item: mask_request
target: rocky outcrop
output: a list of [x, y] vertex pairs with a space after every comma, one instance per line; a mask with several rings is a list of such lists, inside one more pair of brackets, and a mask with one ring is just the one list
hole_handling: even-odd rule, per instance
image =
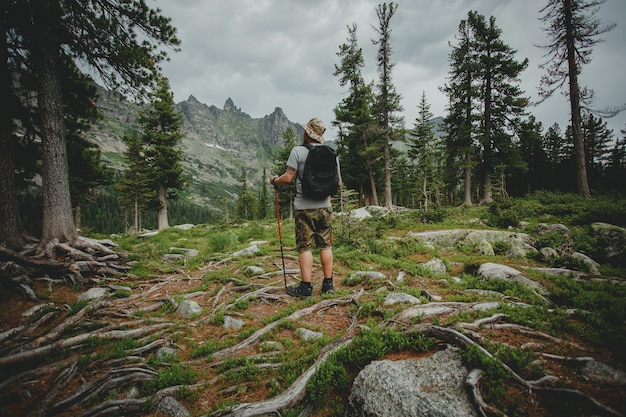
[[445, 349], [426, 358], [393, 361], [389, 360], [375, 361], [364, 368], [355, 378], [349, 400], [349, 405], [346, 415], [350, 417], [380, 417], [384, 416], [405, 417], [419, 416], [434, 417], [469, 417], [478, 415], [464, 387], [464, 382], [468, 374], [462, 363], [457, 348], [449, 346]]
[[444, 248], [449, 248], [462, 247], [470, 245], [480, 248], [480, 252], [489, 252], [489, 249], [484, 247], [486, 242], [493, 246], [498, 243], [502, 243], [506, 248], [506, 255], [510, 257], [525, 257], [529, 252], [533, 253], [538, 251], [532, 246], [533, 240], [528, 234], [524, 233], [492, 230], [482, 230], [452, 229], [450, 230], [429, 231], [421, 232], [408, 232], [407, 237], [415, 239], [427, 244]]

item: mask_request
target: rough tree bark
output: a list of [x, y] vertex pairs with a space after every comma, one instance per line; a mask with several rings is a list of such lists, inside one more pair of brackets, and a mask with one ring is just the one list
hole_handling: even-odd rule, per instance
[[0, 245], [16, 250], [21, 249], [24, 242], [22, 235], [22, 226], [19, 214], [15, 178], [15, 166], [14, 139], [12, 135], [12, 122], [11, 113], [5, 110], [14, 106], [15, 102], [12, 92], [10, 71], [8, 67], [8, 57], [6, 37], [2, 36], [0, 40], [0, 100], [6, 107], [0, 114]]
[[157, 197], [160, 205], [159, 207], [158, 214], [157, 220], [158, 218], [158, 230], [163, 230], [169, 228], [168, 218], [167, 203], [166, 195], [167, 189], [163, 185], [159, 185], [157, 193]]
[[570, 0], [565, 0], [564, 5], [567, 51], [569, 90], [571, 114], [571, 119], [574, 153], [574, 158], [576, 175], [579, 194], [589, 199], [591, 195], [588, 183], [582, 128], [580, 101], [580, 88], [578, 80], [579, 69], [576, 60], [576, 52], [574, 36], [574, 29], [572, 14], [572, 4]]
[[42, 7], [34, 12], [35, 27], [40, 30], [40, 38], [34, 48], [33, 58], [38, 68], [38, 102], [41, 121], [42, 153], [42, 201], [43, 205], [42, 236], [38, 251], [43, 252], [50, 243], [54, 241], [72, 243], [77, 237], [72, 211], [70, 195], [67, 152], [62, 93], [60, 81], [60, 55], [61, 48], [52, 29], [48, 25], [45, 17], [40, 15], [47, 13], [46, 8]]

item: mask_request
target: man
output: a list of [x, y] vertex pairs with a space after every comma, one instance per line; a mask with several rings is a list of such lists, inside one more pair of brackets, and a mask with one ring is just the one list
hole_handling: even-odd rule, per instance
[[323, 134], [326, 129], [322, 121], [317, 118], [312, 118], [308, 123], [304, 124], [303, 145], [294, 147], [291, 152], [287, 162], [287, 169], [281, 176], [270, 176], [270, 184], [275, 186], [288, 185], [296, 178], [296, 195], [294, 199], [295, 217], [295, 234], [301, 273], [301, 284], [296, 287], [291, 286], [287, 287], [287, 293], [293, 297], [309, 298], [313, 293], [312, 278], [313, 254], [312, 255], [313, 240], [320, 251], [320, 257], [324, 278], [321, 289], [321, 293], [334, 293], [333, 276], [332, 227], [331, 223], [332, 215], [332, 209], [330, 196], [320, 199], [312, 199], [303, 194], [301, 180], [309, 151], [305, 145], [322, 145], [325, 141]]

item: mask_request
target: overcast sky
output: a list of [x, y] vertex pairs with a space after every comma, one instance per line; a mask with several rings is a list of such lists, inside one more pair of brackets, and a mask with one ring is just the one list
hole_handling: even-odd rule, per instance
[[[345, 95], [334, 74], [334, 65], [339, 64], [338, 49], [347, 40], [347, 25], [357, 24], [358, 45], [363, 49], [365, 64], [362, 75], [367, 82], [377, 79], [376, 57], [377, 47], [371, 43], [377, 36], [372, 26], [377, 26], [376, 6], [383, 2], [375, 0], [152, 0], [149, 4], [162, 10], [163, 14], [171, 18], [182, 42], [182, 52], [169, 52], [172, 61], [163, 64], [164, 73], [169, 79], [177, 103], [192, 95], [203, 103], [221, 108], [229, 96], [243, 112], [257, 119], [271, 113], [280, 106], [291, 121], [302, 123], [317, 115], [328, 127], [334, 118], [333, 109]], [[529, 66], [521, 75], [520, 86], [531, 100], [537, 100], [537, 90], [542, 72], [538, 67], [544, 60], [545, 51], [535, 46], [546, 42], [538, 12], [548, 0], [397, 0], [398, 8], [391, 21], [391, 37], [393, 70], [392, 79], [397, 91], [401, 94], [406, 128], [413, 129], [423, 91], [434, 116], [445, 116], [446, 97], [438, 90], [446, 81], [449, 70], [450, 43], [457, 45], [455, 38], [460, 21], [467, 18], [468, 11], [474, 10], [488, 18], [494, 16], [504, 42], [517, 51], [516, 60], [530, 59]], [[617, 23], [616, 28], [603, 35], [604, 42], [595, 46], [591, 63], [582, 68], [581, 83], [596, 90], [596, 108], [626, 104], [626, 0], [607, 0], [596, 16], [603, 21]], [[564, 132], [569, 120], [569, 105], [562, 93], [530, 110], [546, 129], [556, 122]], [[626, 125], [626, 111], [606, 121], [616, 137]], [[329, 129], [326, 139], [334, 139], [335, 132]]]

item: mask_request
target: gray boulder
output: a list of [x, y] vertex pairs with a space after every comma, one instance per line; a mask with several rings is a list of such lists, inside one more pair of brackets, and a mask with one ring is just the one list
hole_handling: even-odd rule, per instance
[[401, 303], [416, 304], [421, 304], [421, 302], [418, 298], [406, 293], [399, 292], [389, 293], [386, 297], [383, 304], [387, 306], [393, 305]]
[[452, 229], [451, 230], [429, 231], [416, 233], [411, 231], [406, 236], [420, 241], [424, 243], [434, 245], [443, 248], [452, 248], [459, 246], [474, 245], [472, 246], [485, 245], [481, 242], [488, 242], [492, 247], [497, 242], [505, 242], [508, 248], [506, 255], [510, 257], [524, 257], [529, 252], [536, 252], [536, 249], [532, 246], [533, 240], [528, 234], [508, 231]]
[[591, 225], [593, 232], [600, 237], [604, 244], [602, 250], [606, 259], [612, 262], [617, 262], [621, 264], [626, 264], [626, 229], [621, 227], [600, 222], [596, 222]]
[[109, 291], [107, 288], [99, 287], [94, 287], [83, 293], [78, 296], [78, 301], [91, 300], [96, 300], [104, 298], [108, 295]]
[[433, 316], [437, 316], [450, 313], [454, 311], [454, 307], [447, 305], [444, 303], [433, 302], [433, 303], [422, 304], [420, 305], [414, 305], [410, 307], [403, 310], [398, 316], [398, 320], [403, 321], [410, 321], [416, 319], [423, 319], [427, 317]]
[[447, 268], [445, 264], [441, 259], [437, 258], [434, 258], [426, 262], [419, 265], [436, 275], [442, 275], [446, 273], [447, 272]]
[[180, 254], [187, 258], [191, 258], [195, 257], [199, 255], [199, 250], [192, 248], [171, 247], [167, 250], [171, 253], [176, 254]]
[[169, 417], [191, 417], [191, 413], [184, 407], [173, 397], [169, 396], [165, 396], [159, 403], [157, 407], [157, 412], [162, 415]]
[[535, 230], [537, 234], [544, 234], [549, 232], [553, 232], [563, 234], [568, 234], [570, 231], [568, 227], [562, 224], [553, 224], [549, 225], [545, 223], [541, 223], [539, 224], [538, 224]]
[[185, 256], [183, 254], [177, 253], [167, 253], [162, 255], [162, 259], [167, 262], [168, 261], [172, 261], [185, 260]]
[[600, 265], [595, 261], [588, 256], [582, 253], [578, 252], [574, 252], [573, 254], [572, 252], [572, 258], [577, 260], [583, 263], [588, 269], [591, 274], [600, 275], [599, 267]]
[[188, 318], [201, 313], [202, 309], [198, 303], [192, 300], [185, 299], [181, 302], [178, 308], [178, 313], [184, 317]]
[[455, 247], [458, 242], [462, 240], [467, 236], [468, 232], [467, 230], [455, 229], [450, 230], [433, 231], [417, 232], [408, 232], [407, 236], [422, 242], [428, 244], [444, 248], [450, 248]]
[[357, 375], [353, 384], [346, 415], [350, 417], [411, 417], [415, 416], [436, 417], [472, 417], [477, 415], [474, 407], [463, 384], [468, 373], [462, 364], [458, 349], [451, 346], [426, 358], [395, 361], [385, 360], [372, 362]]
[[223, 326], [225, 330], [231, 329], [236, 330], [238, 330], [242, 328], [245, 324], [243, 320], [235, 318], [227, 314], [224, 318], [224, 322]]
[[581, 371], [582, 375], [586, 378], [601, 385], [626, 386], [626, 372], [613, 368], [603, 363], [592, 360], [584, 365]]
[[168, 347], [162, 347], [157, 350], [155, 357], [159, 360], [162, 361], [167, 361], [173, 359], [176, 355], [177, 351], [175, 349]]
[[264, 273], [264, 271], [261, 267], [253, 265], [250, 265], [245, 268], [245, 273], [247, 276], [251, 276], [260, 275]]
[[323, 335], [321, 332], [317, 332], [304, 328], [299, 328], [295, 331], [300, 337], [303, 341], [311, 341], [319, 339], [323, 337]]
[[379, 281], [383, 281], [387, 279], [386, 275], [380, 272], [374, 271], [357, 271], [347, 276], [345, 280], [347, 285], [354, 286], [362, 283]]
[[190, 230], [196, 227], [192, 224], [182, 224], [180, 225], [176, 225], [172, 227], [182, 230]]
[[547, 292], [543, 286], [534, 281], [523, 276], [521, 272], [511, 267], [504, 265], [493, 263], [483, 263], [479, 268], [477, 274], [480, 277], [486, 280], [494, 279], [514, 282], [527, 285], [539, 293], [544, 294]]
[[257, 245], [252, 245], [248, 247], [239, 251], [233, 253], [232, 256], [234, 258], [249, 256], [255, 255], [256, 254], [260, 252], [260, 250]]
[[481, 241], [477, 243], [476, 248], [479, 254], [487, 256], [494, 256], [495, 254], [493, 247], [487, 240], [481, 240]]
[[544, 261], [548, 261], [553, 259], [557, 259], [559, 256], [558, 252], [554, 249], [550, 247], [545, 247], [540, 249], [540, 253], [542, 258]]

